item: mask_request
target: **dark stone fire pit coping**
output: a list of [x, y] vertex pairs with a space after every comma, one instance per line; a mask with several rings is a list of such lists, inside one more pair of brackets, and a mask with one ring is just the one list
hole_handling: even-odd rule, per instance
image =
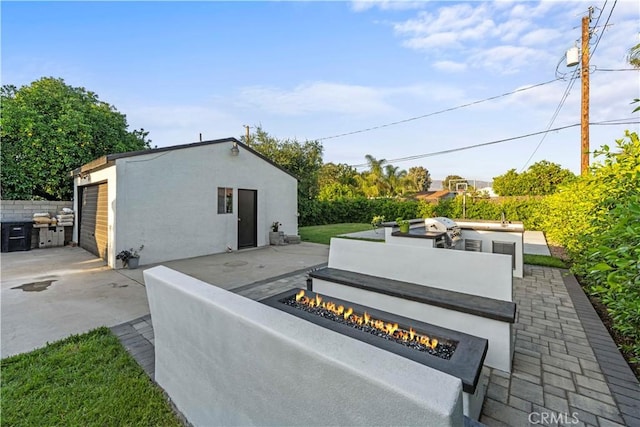
[[309, 277], [334, 282], [340, 284], [387, 295], [452, 310], [509, 323], [514, 323], [516, 314], [516, 303], [442, 289], [406, 282], [327, 267], [309, 272]]
[[[394, 353], [458, 378], [462, 381], [463, 390], [468, 393], [473, 394], [478, 383], [488, 348], [488, 343], [486, 339], [411, 319], [391, 313], [336, 298], [329, 295], [320, 294], [327, 300], [353, 308], [355, 312], [360, 313], [366, 312], [374, 318], [390, 322], [397, 322], [401, 328], [406, 329], [413, 327], [417, 332], [427, 334], [433, 337], [457, 342], [457, 347], [452, 357], [448, 360], [407, 347], [394, 341], [387, 340], [352, 327], [285, 304], [279, 301], [294, 296], [301, 288], [294, 288], [274, 296], [260, 300], [263, 304], [273, 307], [302, 319], [390, 352]], [[307, 296], [314, 297], [315, 293], [306, 290]], [[426, 377], [423, 381], [430, 381]]]

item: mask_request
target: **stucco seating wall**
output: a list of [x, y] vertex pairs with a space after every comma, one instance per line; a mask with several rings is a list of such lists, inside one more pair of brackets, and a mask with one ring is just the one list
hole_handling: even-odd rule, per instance
[[[311, 288], [315, 292], [354, 302], [417, 320], [487, 339], [490, 343], [484, 365], [510, 373], [513, 354], [513, 327], [516, 307], [511, 298], [511, 287], [512, 281], [510, 257], [500, 256], [493, 257], [496, 263], [489, 266], [476, 266], [455, 263], [455, 253], [466, 255], [462, 251], [437, 250], [400, 245], [394, 245], [344, 239], [331, 239], [328, 269], [310, 272]], [[479, 256], [492, 254], [473, 253]]]
[[459, 426], [464, 425], [462, 386], [460, 379], [320, 326], [305, 321], [279, 310], [208, 284], [165, 267], [160, 266], [146, 270], [144, 274], [155, 337], [155, 379], [168, 394], [178, 408], [192, 425], [392, 425]]
[[502, 301], [484, 297], [472, 295], [411, 283], [326, 267], [314, 270], [309, 273], [310, 278], [315, 279], [310, 290], [314, 291], [313, 285], [315, 281], [327, 281], [417, 302], [477, 316], [514, 324], [516, 315], [516, 304], [512, 302]]

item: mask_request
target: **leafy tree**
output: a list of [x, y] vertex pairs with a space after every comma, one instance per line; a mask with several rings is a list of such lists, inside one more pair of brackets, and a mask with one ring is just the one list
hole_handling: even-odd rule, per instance
[[61, 78], [46, 77], [18, 89], [12, 85], [4, 85], [0, 92], [1, 99], [0, 137], [2, 141], [1, 163], [2, 197], [6, 199], [26, 199], [69, 200], [73, 194], [73, 185], [69, 175], [70, 171], [103, 155], [149, 148], [150, 141], [146, 138], [148, 134], [144, 129], [129, 131], [126, 116], [107, 103], [99, 100], [98, 95], [81, 87], [68, 86]]
[[572, 181], [576, 177], [573, 173], [567, 169], [563, 169], [559, 164], [554, 163], [543, 160], [535, 163], [529, 167], [527, 171], [523, 174], [525, 177], [525, 183], [528, 195], [543, 195], [552, 194], [560, 184]]
[[452, 183], [451, 184], [451, 190], [455, 192], [456, 188], [455, 184], [460, 183], [467, 183], [467, 181], [462, 177], [458, 175], [448, 175], [443, 181], [442, 183], [443, 189], [449, 189], [449, 184], [452, 180], [454, 182]]
[[505, 174], [494, 178], [493, 184], [493, 188], [496, 193], [502, 196], [544, 195], [553, 194], [560, 184], [567, 183], [575, 179], [575, 175], [567, 169], [563, 169], [560, 165], [543, 160], [536, 163], [530, 166], [527, 171], [519, 175], [513, 168]]
[[511, 196], [517, 194], [521, 194], [525, 191], [520, 186], [521, 182], [520, 177], [515, 168], [512, 168], [503, 175], [499, 176], [493, 178], [493, 182], [492, 187], [494, 192], [499, 195], [504, 196]]
[[359, 188], [335, 182], [328, 185], [321, 187], [317, 199], [321, 201], [326, 201], [348, 199], [352, 199], [363, 195], [359, 191]]
[[325, 163], [321, 167], [318, 180], [319, 189], [318, 200], [334, 200], [357, 197], [364, 195], [359, 186], [358, 173], [354, 168], [346, 164]]
[[408, 172], [406, 176], [407, 188], [410, 191], [420, 192], [423, 191], [427, 191], [431, 185], [432, 181], [429, 171], [421, 166], [409, 168]]
[[318, 180], [318, 184], [321, 189], [326, 186], [336, 183], [354, 187], [357, 186], [357, 182], [356, 177], [358, 174], [357, 170], [351, 166], [341, 163], [335, 164], [330, 162], [330, 163], [323, 164], [319, 172]]
[[319, 173], [322, 166], [322, 156], [323, 148], [319, 141], [306, 141], [302, 143], [294, 139], [279, 140], [271, 136], [259, 126], [256, 126], [256, 132], [250, 135], [248, 141], [244, 135], [239, 138], [254, 149], [277, 164], [290, 173], [298, 178], [299, 182], [298, 189], [298, 194], [299, 198], [311, 199], [316, 197], [319, 191], [318, 182]]

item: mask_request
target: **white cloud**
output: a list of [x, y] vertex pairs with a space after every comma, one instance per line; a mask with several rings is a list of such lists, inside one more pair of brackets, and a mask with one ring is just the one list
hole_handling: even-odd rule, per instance
[[432, 48], [460, 47], [460, 35], [452, 32], [444, 32], [422, 37], [417, 37], [411, 38], [403, 42], [402, 45], [409, 48], [419, 50], [428, 50]]
[[530, 67], [532, 63], [546, 62], [550, 58], [549, 54], [541, 50], [534, 49], [527, 47], [511, 45], [504, 45], [478, 51], [470, 57], [470, 61], [474, 66], [484, 68], [504, 74], [510, 74], [518, 72], [521, 68]]
[[278, 88], [258, 86], [248, 87], [241, 90], [240, 95], [241, 102], [251, 105], [260, 109], [279, 114], [300, 115], [311, 113], [327, 112], [349, 114], [386, 114], [392, 112], [393, 108], [384, 100], [385, 91], [364, 86], [322, 82], [316, 82], [300, 85], [290, 90]]
[[[603, 68], [630, 68], [627, 59], [629, 49], [640, 41], [637, 30], [638, 26], [637, 21], [631, 19], [624, 21], [616, 21], [616, 24], [605, 29], [600, 29], [593, 39], [597, 41], [599, 36], [601, 39], [597, 46], [592, 46], [590, 51], [594, 52], [591, 61], [591, 65]], [[630, 39], [629, 35], [635, 33], [635, 37]]]
[[[603, 72], [592, 75], [590, 79], [590, 121], [598, 121], [633, 117], [632, 111], [634, 106], [630, 105], [631, 101], [638, 96], [638, 84], [637, 80], [626, 75], [632, 72], [624, 72], [625, 76], [617, 76], [622, 73], [608, 72]], [[637, 123], [636, 125], [629, 125], [629, 128], [638, 127]]]
[[432, 35], [444, 32], [452, 32], [456, 33], [468, 29], [477, 28], [481, 23], [486, 28], [485, 21], [491, 21], [490, 17], [485, 6], [481, 5], [474, 8], [468, 4], [458, 4], [453, 6], [443, 7], [438, 10], [437, 14], [426, 12], [419, 12], [416, 18], [394, 24], [394, 30], [400, 34], [408, 34], [412, 36]]
[[434, 101], [461, 102], [465, 95], [465, 91], [459, 87], [452, 85], [438, 83], [440, 84], [419, 84], [403, 87], [399, 87], [387, 90], [389, 97], [397, 97], [400, 104], [407, 104], [410, 99], [415, 100], [419, 103]]
[[420, 9], [425, 7], [425, 1], [396, 0], [360, 0], [351, 2], [351, 9], [356, 12], [362, 12], [374, 8], [378, 8], [381, 10], [403, 10]]
[[541, 1], [537, 3], [533, 2], [519, 2], [511, 9], [510, 14], [510, 18], [530, 19], [542, 17], [553, 8], [559, 5], [562, 2], [555, 0], [556, 1]]
[[499, 35], [501, 41], [506, 42], [512, 42], [516, 41], [525, 30], [532, 26], [532, 22], [527, 20], [519, 19], [511, 19], [507, 21], [502, 23], [497, 26], [496, 31]]
[[636, 0], [623, 0], [616, 3], [616, 8], [613, 14], [613, 16], [619, 19], [623, 18], [630, 18], [637, 19], [638, 15], [638, 8], [639, 10], [638, 4]]
[[409, 37], [402, 43], [406, 47], [419, 50], [427, 50], [435, 48], [463, 47], [464, 42], [471, 40], [481, 40], [495, 31], [495, 23], [488, 14], [485, 5], [474, 7], [467, 4], [458, 4], [458, 5], [440, 8], [436, 14], [421, 11], [416, 18], [394, 24], [394, 29], [397, 34]]
[[543, 28], [545, 29], [540, 29], [534, 30], [526, 34], [520, 39], [520, 43], [526, 46], [530, 46], [543, 45], [551, 42], [559, 38], [562, 34], [558, 31], [553, 29]]
[[447, 60], [437, 61], [432, 65], [437, 69], [442, 71], [459, 72], [467, 70], [467, 64], [465, 63], [451, 61]]
[[550, 44], [567, 42], [562, 31], [570, 31], [571, 25], [555, 27], [558, 19], [564, 23], [562, 16], [580, 7], [580, 3], [551, 1], [535, 2], [502, 2], [477, 3], [473, 2], [442, 6], [436, 9], [418, 12], [413, 18], [393, 24], [393, 28], [397, 36], [402, 38], [401, 45], [407, 48], [427, 53], [434, 62], [434, 68], [446, 67], [455, 55], [456, 61], [461, 57], [469, 58], [467, 68], [484, 68], [506, 74], [517, 72], [526, 64], [525, 57], [530, 61], [550, 58], [562, 55], [564, 47], [557, 52], [548, 52]]

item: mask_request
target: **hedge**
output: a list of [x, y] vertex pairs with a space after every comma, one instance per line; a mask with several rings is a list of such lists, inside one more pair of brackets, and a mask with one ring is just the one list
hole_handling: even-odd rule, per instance
[[[382, 215], [389, 221], [401, 217], [406, 219], [439, 216], [454, 218], [463, 218], [463, 196], [458, 196], [452, 199], [442, 200], [437, 205], [424, 201], [395, 199], [391, 198], [371, 199], [362, 198], [344, 199], [332, 201], [304, 200], [299, 201], [299, 226], [306, 226], [356, 222], [363, 223], [369, 223], [375, 215]], [[498, 200], [488, 199], [475, 199], [467, 196], [466, 205], [466, 218], [473, 219], [501, 220], [503, 212], [507, 220], [514, 221], [522, 221], [527, 229], [539, 229], [539, 221], [540, 215], [535, 214], [540, 204], [540, 197], [522, 198], [524, 197], [502, 198]]]

